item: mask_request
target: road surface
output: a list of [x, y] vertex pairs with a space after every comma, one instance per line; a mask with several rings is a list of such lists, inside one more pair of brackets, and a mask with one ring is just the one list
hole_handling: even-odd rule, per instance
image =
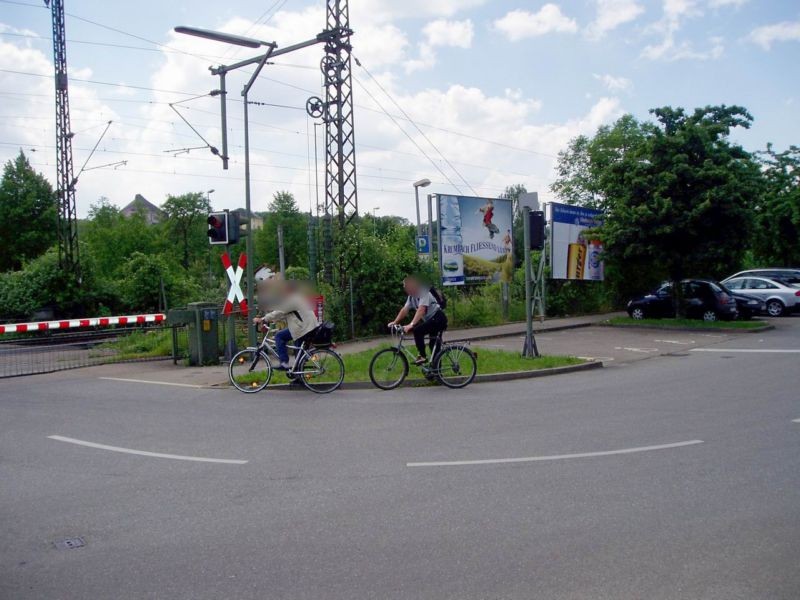
[[[800, 452], [800, 318], [786, 318], [772, 332], [742, 335], [677, 347], [674, 354], [636, 362], [610, 361], [603, 370], [523, 381], [474, 385], [460, 392], [437, 388], [343, 392], [321, 397], [289, 392], [246, 396], [229, 389], [207, 389], [99, 379], [97, 368], [2, 381], [0, 388], [0, 494], [4, 542], [0, 550], [0, 598], [72, 598], [417, 599], [795, 599], [800, 597]], [[84, 547], [59, 550], [55, 544], [80, 537]]]

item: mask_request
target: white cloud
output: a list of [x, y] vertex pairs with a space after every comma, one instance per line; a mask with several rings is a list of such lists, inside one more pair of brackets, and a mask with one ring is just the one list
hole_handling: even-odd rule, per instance
[[698, 50], [692, 42], [677, 39], [677, 35], [686, 19], [702, 16], [703, 13], [696, 0], [663, 0], [663, 15], [660, 20], [652, 24], [647, 28], [648, 32], [661, 37], [661, 41], [644, 47], [641, 53], [642, 58], [653, 60], [673, 61], [680, 60], [711, 60], [720, 58], [724, 52], [723, 38], [717, 36], [709, 38], [709, 46], [704, 50]]
[[709, 0], [709, 6], [712, 8], [721, 8], [731, 6], [737, 8], [743, 5], [750, 0]]
[[632, 87], [632, 81], [624, 77], [616, 77], [609, 74], [593, 74], [594, 78], [599, 81], [611, 92], [618, 92], [629, 91]]
[[485, 4], [487, 0], [360, 0], [351, 4], [351, 22], [359, 24], [359, 28], [365, 23], [381, 23], [395, 20], [446, 17], [451, 17], [462, 11], [468, 10]]
[[433, 67], [436, 63], [435, 47], [453, 47], [466, 49], [471, 47], [474, 35], [474, 27], [472, 21], [468, 19], [461, 21], [437, 20], [426, 25], [423, 30], [425, 40], [419, 44], [419, 57], [405, 62], [406, 73]]
[[539, 11], [535, 13], [519, 9], [510, 12], [494, 22], [494, 28], [502, 33], [512, 42], [553, 32], [574, 33], [578, 28], [576, 21], [564, 15], [556, 4], [548, 3], [541, 7]]
[[595, 19], [587, 28], [587, 33], [591, 38], [598, 39], [604, 36], [607, 32], [612, 30], [625, 23], [633, 21], [641, 15], [644, 11], [644, 7], [635, 0], [596, 0], [596, 15]]
[[787, 41], [800, 41], [800, 21], [789, 22], [789, 21], [759, 27], [755, 29], [749, 34], [748, 39], [754, 43], [759, 44], [764, 50], [769, 50], [773, 43]]

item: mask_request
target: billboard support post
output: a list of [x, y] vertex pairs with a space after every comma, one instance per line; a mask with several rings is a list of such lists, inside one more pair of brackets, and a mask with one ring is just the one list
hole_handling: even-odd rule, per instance
[[[433, 231], [432, 208], [432, 195], [428, 193], [427, 198], [428, 224], [429, 247], [428, 245], [429, 262], [433, 265]], [[438, 233], [437, 235], [437, 245], [438, 243]]]
[[533, 331], [533, 310], [532, 287], [532, 270], [530, 244], [530, 208], [526, 205], [523, 210], [524, 261], [525, 277], [525, 296], [526, 318], [526, 335], [522, 351], [522, 355], [529, 358], [538, 357], [539, 353]]

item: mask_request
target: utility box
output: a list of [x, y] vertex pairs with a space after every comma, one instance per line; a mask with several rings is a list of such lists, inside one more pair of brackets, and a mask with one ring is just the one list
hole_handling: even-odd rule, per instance
[[192, 322], [189, 322], [189, 365], [212, 365], [219, 364], [218, 332], [219, 310], [216, 304], [204, 302], [189, 303], [187, 308], [193, 315]]
[[212, 365], [219, 364], [218, 331], [219, 309], [215, 303], [197, 302], [188, 304], [187, 309], [174, 309], [169, 311], [167, 317], [167, 325], [172, 327], [179, 326], [188, 326], [189, 364], [193, 366]]

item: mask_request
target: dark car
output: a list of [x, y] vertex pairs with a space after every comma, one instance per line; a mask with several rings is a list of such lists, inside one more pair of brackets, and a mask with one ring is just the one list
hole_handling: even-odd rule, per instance
[[751, 295], [744, 294], [731, 290], [725, 286], [720, 285], [735, 299], [739, 318], [746, 320], [766, 312], [766, 302], [759, 298]]
[[[725, 288], [716, 282], [708, 280], [691, 279], [681, 281], [683, 296], [683, 312], [689, 318], [696, 318], [708, 321], [715, 321], [719, 319], [732, 320], [738, 315], [737, 302]], [[629, 301], [627, 311], [630, 317], [635, 319], [675, 317], [675, 310], [671, 283], [663, 285], [652, 293]]]

